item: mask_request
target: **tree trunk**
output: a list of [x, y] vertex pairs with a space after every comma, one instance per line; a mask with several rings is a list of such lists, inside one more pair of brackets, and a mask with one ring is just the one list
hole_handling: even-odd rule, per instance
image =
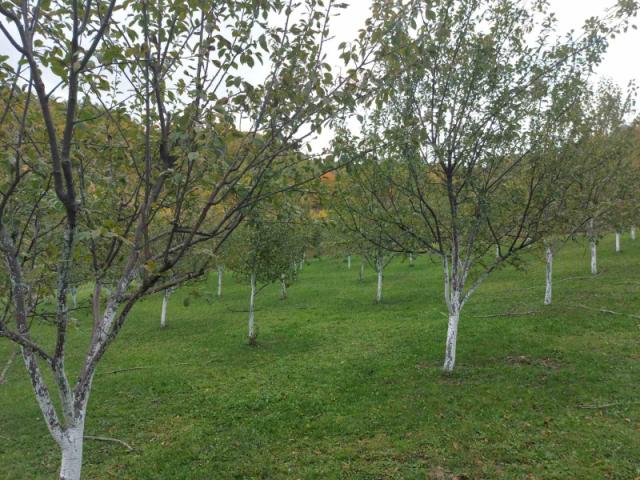
[[383, 274], [383, 259], [382, 255], [378, 255], [376, 260], [377, 280], [376, 302], [378, 303], [382, 302], [383, 294], [382, 296]]
[[553, 260], [553, 250], [551, 246], [547, 244], [546, 251], [546, 286], [544, 304], [547, 305], [551, 305], [552, 301], [552, 282]]
[[461, 306], [457, 295], [454, 295], [449, 308], [449, 315], [447, 337], [445, 355], [445, 360], [443, 368], [445, 372], [449, 373], [453, 371], [455, 366], [456, 360], [457, 338], [458, 331], [460, 310]]
[[79, 423], [79, 424], [65, 430], [59, 443], [62, 457], [60, 471], [60, 480], [80, 480], [81, 475], [84, 433], [84, 418]]
[[167, 309], [170, 293], [169, 289], [165, 289], [163, 297], [163, 301], [162, 305], [161, 316], [160, 324], [161, 328], [166, 328]]
[[361, 258], [361, 261], [359, 273], [359, 281], [362, 282], [364, 281], [364, 273], [365, 263], [364, 258]]
[[588, 234], [590, 240], [591, 260], [591, 273], [596, 276], [597, 273], [597, 241], [595, 233], [594, 222], [593, 218], [589, 221]]
[[71, 290], [72, 300], [74, 308], [77, 308], [77, 288], [75, 287], [73, 287], [69, 290]]
[[410, 253], [409, 256], [409, 265], [410, 267], [414, 267], [414, 257], [412, 253]]
[[223, 265], [219, 265], [217, 269], [217, 297], [220, 298], [222, 294], [222, 284], [223, 278], [224, 266]]
[[616, 253], [620, 253], [621, 251], [621, 234], [620, 232], [616, 232], [615, 237]]
[[280, 282], [281, 286], [280, 296], [281, 300], [285, 300], [287, 297], [286, 274], [285, 276], [284, 272], [283, 274], [281, 274]]
[[249, 309], [248, 340], [250, 345], [255, 346], [257, 342], [257, 336], [255, 328], [254, 310], [256, 291], [256, 274], [252, 272], [250, 281], [251, 285], [250, 304]]
[[347, 258], [348, 269], [350, 270], [351, 268], [351, 255], [348, 255]]
[[7, 375], [9, 370], [11, 366], [18, 354], [19, 350], [20, 349], [17, 349], [13, 351], [13, 352], [10, 356], [1, 373], [0, 374], [0, 385], [4, 384], [6, 381]]
[[636, 240], [636, 227], [635, 225], [631, 227], [631, 238], [632, 240]]

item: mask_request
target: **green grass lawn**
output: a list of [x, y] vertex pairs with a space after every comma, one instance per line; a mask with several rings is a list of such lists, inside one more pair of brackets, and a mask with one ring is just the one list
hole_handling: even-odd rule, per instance
[[[441, 266], [422, 256], [413, 268], [396, 260], [385, 273], [384, 304], [375, 305], [375, 274], [368, 268], [364, 284], [358, 281], [358, 259], [350, 271], [341, 259], [312, 259], [283, 303], [276, 284], [261, 292], [257, 301], [258, 349], [245, 345], [249, 289], [226, 274], [222, 301], [214, 297], [215, 274], [206, 281], [183, 288], [171, 297], [167, 330], [159, 329], [160, 296], [147, 299], [134, 310], [120, 336], [99, 366], [89, 406], [86, 434], [120, 438], [135, 448], [130, 452], [115, 443], [85, 442], [84, 479], [452, 479], [632, 479], [640, 476], [640, 320], [632, 315], [640, 314], [640, 240], [633, 244], [625, 235], [622, 254], [615, 255], [612, 237], [600, 242], [600, 276], [590, 277], [588, 251], [583, 244], [571, 244], [556, 256], [554, 306], [543, 308], [544, 266], [539, 254], [524, 272], [506, 268], [489, 279], [465, 307], [461, 318], [457, 371], [448, 377], [441, 372], [447, 321], [442, 292]], [[6, 385], [0, 386], [0, 479], [47, 479], [54, 478], [60, 456], [44, 425], [21, 362], [14, 362]], [[88, 318], [80, 316], [73, 330], [69, 364], [72, 368], [82, 356], [90, 329]], [[0, 344], [0, 369], [13, 348], [5, 341]], [[523, 316], [494, 316], [503, 312], [540, 312]], [[136, 367], [145, 367], [118, 373], [109, 372]]]

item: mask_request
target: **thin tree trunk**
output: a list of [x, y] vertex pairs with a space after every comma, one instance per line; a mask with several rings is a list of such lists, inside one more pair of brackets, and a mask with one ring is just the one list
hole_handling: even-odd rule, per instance
[[69, 290], [71, 290], [72, 300], [74, 308], [77, 308], [77, 288], [75, 287], [73, 287]]
[[281, 300], [285, 300], [287, 297], [286, 274], [285, 276], [284, 272], [283, 274], [281, 274], [280, 282], [281, 286], [280, 296]]
[[591, 272], [594, 276], [598, 273], [597, 268], [597, 243], [595, 234], [594, 221], [592, 218], [589, 223], [588, 233], [590, 241], [591, 259]]
[[453, 297], [450, 302], [449, 311], [448, 327], [445, 354], [444, 371], [449, 373], [453, 371], [456, 363], [457, 337], [458, 332], [460, 311], [461, 307], [459, 299], [459, 295], [454, 293]]
[[351, 268], [351, 255], [348, 255], [347, 258], [348, 269], [350, 270]]
[[222, 287], [223, 277], [224, 267], [223, 265], [219, 265], [217, 269], [217, 297], [220, 298], [222, 294]]
[[257, 342], [257, 336], [255, 326], [254, 310], [256, 291], [256, 274], [252, 272], [250, 281], [251, 285], [250, 304], [249, 309], [248, 340], [250, 345], [255, 346]]
[[166, 328], [167, 312], [168, 301], [169, 299], [170, 293], [169, 289], [165, 289], [163, 297], [163, 301], [162, 305], [161, 316], [160, 324], [161, 328]]
[[4, 384], [6, 381], [7, 375], [9, 370], [15, 359], [16, 358], [19, 351], [17, 348], [10, 356], [1, 373], [0, 374], [0, 385]]
[[621, 233], [617, 231], [615, 235], [615, 241], [616, 249], [616, 253], [620, 253], [621, 251]]
[[635, 225], [631, 227], [631, 238], [632, 240], [636, 240], [636, 227]]
[[412, 253], [410, 253], [409, 256], [409, 265], [410, 267], [414, 267], [414, 257]]
[[383, 297], [382, 293], [383, 279], [383, 259], [382, 255], [378, 255], [376, 261], [377, 279], [376, 302], [378, 303], [382, 302]]
[[552, 282], [553, 260], [553, 250], [551, 246], [547, 244], [546, 251], [546, 286], [544, 304], [547, 305], [551, 305], [552, 301]]

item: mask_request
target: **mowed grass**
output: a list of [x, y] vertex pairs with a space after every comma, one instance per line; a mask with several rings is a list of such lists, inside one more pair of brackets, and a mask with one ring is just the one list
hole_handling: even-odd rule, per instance
[[[184, 287], [170, 298], [168, 329], [159, 329], [160, 296], [147, 299], [134, 310], [121, 334], [100, 365], [94, 383], [85, 433], [118, 438], [135, 447], [131, 453], [118, 444], [86, 441], [83, 479], [447, 479], [634, 479], [640, 475], [640, 317], [640, 265], [640, 243], [624, 238], [622, 254], [615, 254], [612, 237], [599, 243], [601, 275], [589, 276], [588, 250], [584, 244], [570, 244], [556, 257], [554, 306], [543, 307], [544, 267], [540, 253], [532, 257], [526, 272], [507, 267], [490, 278], [465, 307], [461, 319], [457, 371], [448, 377], [441, 372], [447, 319], [443, 300], [441, 265], [421, 256], [413, 269], [399, 260], [392, 263], [385, 274], [384, 304], [374, 304], [375, 274], [368, 268], [364, 284], [358, 281], [358, 258], [350, 271], [342, 259], [311, 259], [283, 303], [274, 284], [258, 296], [256, 317], [259, 330], [259, 348], [246, 345], [248, 288], [226, 274], [222, 301], [214, 297], [215, 275], [200, 283]], [[8, 383], [0, 387], [0, 477], [8, 479], [51, 479], [56, 475], [60, 453], [45, 428], [21, 362], [16, 361], [9, 373]], [[70, 368], [78, 364], [91, 329], [88, 317], [78, 314], [78, 325], [71, 330]], [[3, 366], [13, 347], [0, 342], [0, 361]], [[538, 311], [524, 316], [495, 316], [506, 312], [524, 313]]]

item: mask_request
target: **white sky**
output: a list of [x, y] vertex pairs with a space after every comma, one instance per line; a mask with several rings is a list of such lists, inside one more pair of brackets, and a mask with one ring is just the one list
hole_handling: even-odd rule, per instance
[[[610, 42], [609, 50], [604, 61], [599, 67], [596, 73], [598, 77], [608, 77], [624, 88], [631, 80], [640, 80], [640, 63], [637, 59], [637, 51], [640, 47], [640, 30], [629, 29], [628, 33], [622, 34]], [[550, 0], [551, 8], [557, 14], [560, 32], [566, 32], [570, 30], [580, 30], [587, 18], [601, 15], [617, 1], [615, 0]], [[350, 41], [354, 39], [368, 16], [371, 0], [343, 0], [350, 5], [338, 17], [334, 17], [330, 27], [335, 38], [332, 43], [334, 46], [343, 41]], [[4, 36], [0, 34], [0, 54], [9, 54], [14, 60], [19, 57]], [[315, 152], [327, 145], [331, 137], [331, 131], [325, 131], [320, 137], [311, 141]], [[56, 84], [56, 80], [49, 72], [44, 71], [44, 79], [49, 89]], [[336, 57], [328, 60], [339, 68], [343, 63]], [[258, 77], [262, 75], [257, 72], [248, 72], [249, 77]]]
[[[598, 76], [604, 76], [610, 78], [624, 88], [632, 80], [640, 79], [640, 63], [637, 59], [638, 50], [640, 46], [640, 30], [629, 29], [627, 33], [619, 36], [610, 43], [610, 47], [604, 62], [597, 71]], [[600, 16], [610, 7], [615, 4], [615, 0], [550, 0], [551, 10], [555, 12], [558, 19], [560, 31], [580, 30], [586, 19], [595, 16]], [[332, 22], [332, 28], [339, 41], [347, 41], [353, 38], [368, 16], [371, 0], [346, 0], [350, 5], [343, 14]]]

